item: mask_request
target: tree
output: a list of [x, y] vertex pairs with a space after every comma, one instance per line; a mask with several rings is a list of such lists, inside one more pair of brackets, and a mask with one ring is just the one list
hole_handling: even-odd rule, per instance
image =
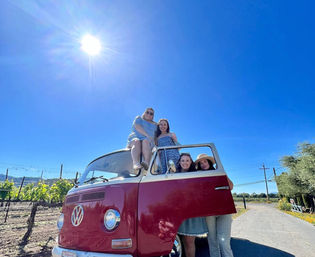
[[[288, 174], [283, 182], [287, 183], [285, 190], [292, 195], [303, 194], [310, 194], [315, 195], [315, 144], [303, 143], [298, 145], [298, 153], [294, 156], [285, 156], [281, 159], [282, 165], [288, 169]], [[280, 184], [282, 182], [280, 179]]]
[[252, 193], [250, 197], [253, 198], [257, 198], [259, 196], [255, 193], [256, 192]]
[[284, 156], [281, 160], [282, 164], [287, 170], [287, 172], [283, 173], [279, 176], [276, 179], [280, 195], [288, 197], [296, 198], [298, 204], [302, 204], [307, 207], [310, 205], [314, 208], [314, 204], [307, 199], [313, 198], [314, 202], [315, 188], [315, 144], [306, 143], [302, 143], [297, 146], [298, 152], [294, 155], [288, 156]]

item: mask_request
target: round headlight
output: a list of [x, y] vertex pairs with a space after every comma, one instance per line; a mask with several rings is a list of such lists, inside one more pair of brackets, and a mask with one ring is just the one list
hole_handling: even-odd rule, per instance
[[104, 216], [104, 224], [107, 230], [112, 230], [116, 228], [119, 225], [120, 221], [120, 215], [118, 211], [113, 209], [108, 209], [110, 210], [107, 210]]
[[57, 224], [58, 229], [61, 230], [62, 227], [64, 222], [64, 215], [65, 214], [61, 213], [58, 219]]

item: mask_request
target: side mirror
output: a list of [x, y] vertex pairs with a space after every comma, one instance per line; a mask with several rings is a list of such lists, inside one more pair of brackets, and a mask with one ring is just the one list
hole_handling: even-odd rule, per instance
[[175, 164], [173, 160], [169, 160], [168, 163], [168, 168], [167, 173], [171, 172], [174, 173], [176, 172], [176, 168]]

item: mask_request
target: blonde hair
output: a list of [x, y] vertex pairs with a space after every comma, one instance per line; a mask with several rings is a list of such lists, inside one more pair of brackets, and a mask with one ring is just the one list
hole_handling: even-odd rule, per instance
[[142, 119], [146, 120], [145, 117], [145, 115], [146, 111], [150, 110], [153, 111], [153, 115], [152, 120], [153, 123], [154, 111], [155, 110], [151, 107], [147, 107], [149, 108], [146, 108], [144, 112], [141, 116]]

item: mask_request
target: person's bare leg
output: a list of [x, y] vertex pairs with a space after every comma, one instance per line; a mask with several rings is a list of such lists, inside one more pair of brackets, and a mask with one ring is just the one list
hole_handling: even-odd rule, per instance
[[151, 157], [151, 148], [149, 140], [146, 139], [142, 141], [142, 152], [144, 160], [143, 161], [148, 165], [150, 161]]
[[141, 141], [139, 140], [133, 140], [130, 144], [131, 150], [131, 154], [133, 162], [134, 167], [135, 166], [140, 165], [140, 161], [141, 147]]
[[186, 256], [187, 257], [195, 257], [195, 237], [193, 236], [183, 236], [183, 240]]

